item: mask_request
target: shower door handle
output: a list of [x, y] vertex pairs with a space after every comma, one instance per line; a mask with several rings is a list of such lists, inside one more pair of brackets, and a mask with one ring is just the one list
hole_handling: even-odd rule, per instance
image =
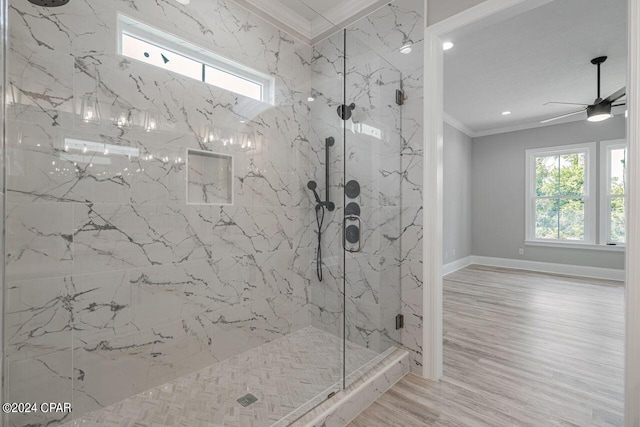
[[[344, 217], [343, 228], [343, 234], [342, 238], [343, 244], [343, 250], [354, 253], [361, 252], [362, 248], [362, 227], [363, 223], [361, 217], [357, 215], [347, 215]], [[358, 244], [357, 249], [352, 249], [347, 247], [347, 238], [346, 234], [347, 224], [347, 220], [358, 221], [358, 238], [357, 242]]]

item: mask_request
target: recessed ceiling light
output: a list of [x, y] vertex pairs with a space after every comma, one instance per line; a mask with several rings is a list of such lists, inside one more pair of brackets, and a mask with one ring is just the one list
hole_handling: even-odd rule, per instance
[[308, 102], [313, 102], [315, 101], [315, 97], [311, 96], [310, 96], [307, 98]]
[[408, 54], [412, 52], [412, 45], [411, 43], [407, 43], [400, 48], [399, 51], [404, 54]]
[[454, 47], [454, 44], [452, 42], [448, 41], [446, 42], [444, 42], [442, 48], [443, 46], [443, 50], [447, 51]]
[[512, 114], [511, 113], [511, 111], [503, 111], [501, 114], [504, 116]]
[[191, 0], [175, 0], [179, 3], [184, 5], [188, 5], [189, 4]]

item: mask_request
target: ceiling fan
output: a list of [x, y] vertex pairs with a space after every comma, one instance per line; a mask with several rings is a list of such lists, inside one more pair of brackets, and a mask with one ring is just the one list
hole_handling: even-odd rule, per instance
[[618, 106], [625, 105], [624, 100], [618, 103], [614, 103], [626, 95], [626, 88], [623, 87], [606, 98], [602, 99], [600, 94], [601, 78], [600, 68], [602, 63], [606, 62], [607, 56], [601, 56], [591, 60], [591, 63], [597, 66], [597, 97], [593, 104], [587, 104], [564, 102], [548, 102], [543, 105], [557, 104], [562, 105], [580, 105], [584, 107], [580, 110], [541, 121], [542, 124], [583, 113], [585, 110], [587, 113], [587, 120], [593, 122], [597, 122], [605, 120], [613, 116], [611, 112], [612, 108]]

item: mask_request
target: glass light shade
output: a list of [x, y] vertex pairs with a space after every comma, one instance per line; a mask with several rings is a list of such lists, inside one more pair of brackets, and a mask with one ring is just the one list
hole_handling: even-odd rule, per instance
[[161, 127], [160, 124], [160, 117], [159, 113], [155, 112], [145, 112], [144, 128], [145, 132], [159, 132]]
[[133, 116], [131, 111], [123, 110], [116, 110], [114, 116], [113, 120], [113, 124], [117, 127], [123, 129], [128, 129], [133, 127]]
[[245, 131], [238, 133], [238, 137], [237, 144], [242, 150], [249, 151], [255, 149], [255, 136], [254, 132], [250, 131]]
[[83, 123], [90, 124], [99, 124], [101, 121], [101, 117], [99, 108], [97, 100], [95, 96], [87, 96], [82, 99], [80, 115]]
[[221, 143], [223, 139], [220, 129], [212, 125], [207, 125], [203, 137], [203, 142], [211, 144], [217, 143]]
[[235, 131], [231, 130], [226, 130], [222, 132], [222, 138], [221, 138], [223, 147], [224, 146], [235, 146], [237, 145], [239, 140], [238, 136]]

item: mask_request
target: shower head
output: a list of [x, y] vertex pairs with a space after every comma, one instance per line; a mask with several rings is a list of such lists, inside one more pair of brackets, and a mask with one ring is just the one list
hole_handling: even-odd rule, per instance
[[68, 0], [27, 0], [30, 2], [38, 6], [49, 7], [55, 7], [62, 6], [68, 3], [70, 1]]
[[315, 198], [318, 205], [322, 204], [322, 202], [317, 192], [316, 193], [317, 183], [314, 181], [309, 181], [307, 185], [307, 188], [313, 192]]

